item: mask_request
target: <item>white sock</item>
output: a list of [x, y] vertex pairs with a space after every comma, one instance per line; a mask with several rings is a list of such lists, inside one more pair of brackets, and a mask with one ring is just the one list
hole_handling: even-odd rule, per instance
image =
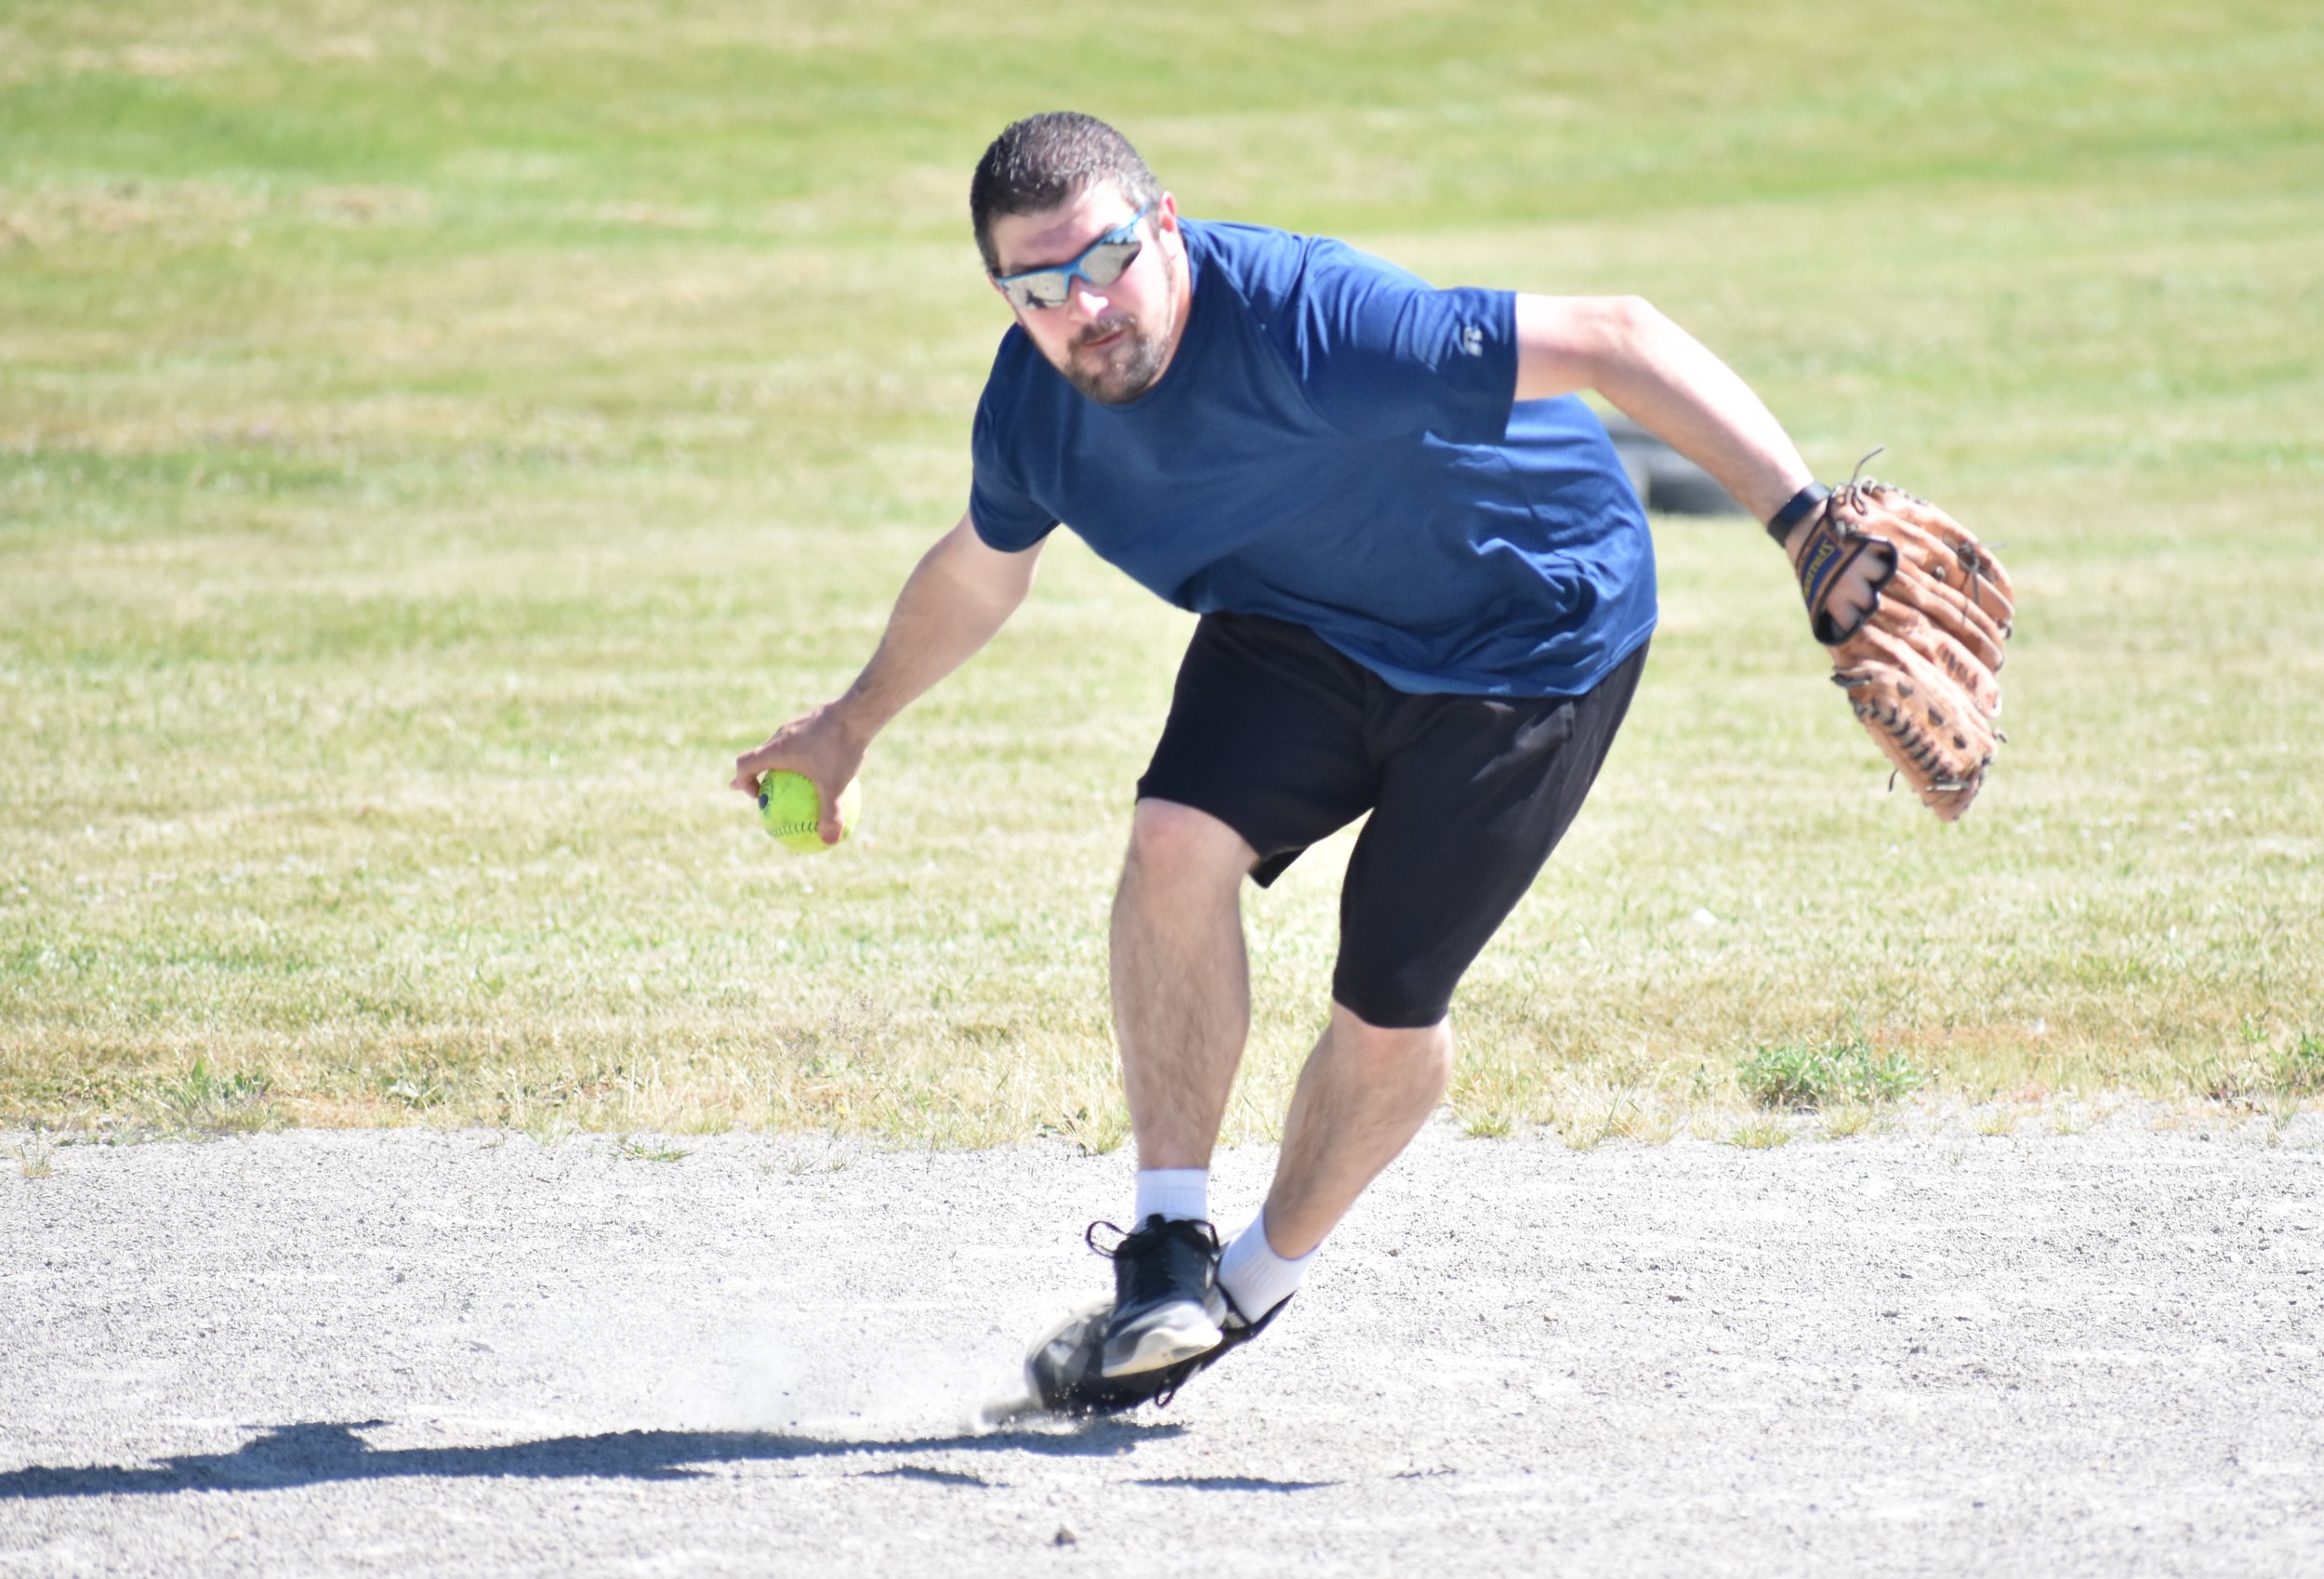
[[1279, 1256], [1266, 1239], [1263, 1209], [1225, 1248], [1220, 1267], [1219, 1282], [1238, 1310], [1254, 1322], [1295, 1293], [1317, 1251], [1294, 1259]]
[[1159, 1215], [1168, 1219], [1208, 1220], [1208, 1169], [1201, 1168], [1140, 1169], [1136, 1176], [1136, 1199], [1134, 1226], [1144, 1224], [1152, 1216]]

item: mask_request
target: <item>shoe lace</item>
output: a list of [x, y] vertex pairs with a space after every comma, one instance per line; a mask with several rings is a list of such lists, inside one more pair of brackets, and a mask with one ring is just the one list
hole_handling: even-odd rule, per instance
[[[1137, 1256], [1163, 1238], [1187, 1233], [1205, 1243], [1214, 1255], [1222, 1247], [1214, 1225], [1207, 1219], [1169, 1219], [1157, 1213], [1148, 1217], [1143, 1225], [1134, 1230], [1126, 1230], [1108, 1220], [1092, 1221], [1085, 1230], [1085, 1243], [1095, 1254], [1114, 1259], [1125, 1253]], [[1117, 1236], [1112, 1247], [1099, 1245], [1094, 1237], [1101, 1229]]]
[[[1131, 1299], [1141, 1298], [1191, 1283], [1202, 1284], [1211, 1282], [1221, 1245], [1214, 1225], [1204, 1219], [1168, 1219], [1155, 1213], [1139, 1228], [1127, 1231], [1108, 1221], [1092, 1222], [1085, 1231], [1085, 1242], [1093, 1252], [1117, 1261], [1128, 1260]], [[1102, 1228], [1118, 1236], [1110, 1247], [1099, 1245], [1095, 1236]]]

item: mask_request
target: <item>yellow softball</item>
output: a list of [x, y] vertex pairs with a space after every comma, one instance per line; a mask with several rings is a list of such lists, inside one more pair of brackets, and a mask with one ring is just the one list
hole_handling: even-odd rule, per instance
[[[812, 781], [801, 774], [787, 770], [774, 770], [761, 777], [758, 799], [761, 819], [766, 831], [786, 849], [799, 853], [819, 853], [828, 849], [818, 835], [821, 808], [820, 796]], [[852, 833], [860, 811], [860, 795], [857, 781], [851, 781], [838, 794], [838, 810], [843, 840]]]

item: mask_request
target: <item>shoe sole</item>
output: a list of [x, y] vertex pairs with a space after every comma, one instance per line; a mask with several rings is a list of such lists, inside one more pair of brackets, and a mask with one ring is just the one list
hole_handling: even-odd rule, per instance
[[1110, 1379], [1155, 1370], [1208, 1353], [1221, 1344], [1223, 1336], [1218, 1325], [1195, 1311], [1176, 1319], [1160, 1319], [1131, 1333], [1117, 1334], [1106, 1343], [1101, 1365], [1101, 1375]]

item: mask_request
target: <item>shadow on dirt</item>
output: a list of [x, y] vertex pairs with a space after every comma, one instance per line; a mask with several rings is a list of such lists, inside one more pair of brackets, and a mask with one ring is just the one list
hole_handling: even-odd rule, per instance
[[[168, 1493], [195, 1491], [284, 1489], [327, 1482], [406, 1478], [603, 1479], [671, 1480], [693, 1478], [704, 1464], [815, 1459], [853, 1454], [1022, 1453], [1053, 1456], [1119, 1456], [1183, 1433], [1182, 1425], [1101, 1420], [1068, 1431], [1023, 1430], [881, 1440], [826, 1439], [746, 1431], [627, 1431], [485, 1446], [375, 1450], [358, 1433], [388, 1423], [372, 1420], [350, 1423], [304, 1423], [274, 1428], [232, 1453], [170, 1457], [147, 1466], [30, 1467], [0, 1474], [0, 1503], [45, 1498]], [[870, 1473], [968, 1485], [995, 1485], [975, 1476], [905, 1464]]]

